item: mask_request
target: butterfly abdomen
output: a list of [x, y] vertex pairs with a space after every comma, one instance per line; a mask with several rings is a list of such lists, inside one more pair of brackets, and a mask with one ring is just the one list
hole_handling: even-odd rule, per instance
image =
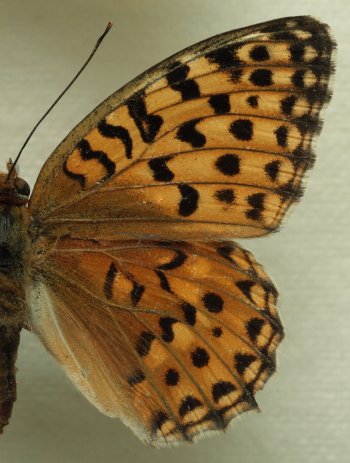
[[[16, 399], [15, 361], [17, 357], [17, 351], [20, 339], [20, 331], [22, 327], [22, 323], [18, 322], [14, 324], [10, 324], [7, 322], [0, 325], [0, 370], [1, 374], [0, 379], [0, 433], [3, 433], [3, 427], [7, 425], [12, 412], [13, 403]], [[1, 307], [0, 312], [3, 311], [3, 307]]]
[[26, 206], [29, 193], [29, 187], [23, 180], [18, 178], [15, 172], [14, 177], [8, 178], [7, 174], [0, 174], [0, 433], [4, 432], [3, 427], [8, 424], [12, 411], [13, 403], [16, 399], [15, 363], [17, 356], [17, 351], [20, 339], [20, 332], [23, 326], [26, 305], [24, 299], [24, 269], [29, 247], [29, 238], [27, 233], [29, 216]]
[[[9, 266], [9, 259], [6, 255], [6, 272], [1, 267], [0, 276], [0, 433], [3, 433], [3, 427], [8, 424], [9, 419], [11, 415], [13, 403], [16, 399], [15, 363], [17, 356], [17, 351], [20, 339], [20, 332], [23, 326], [25, 309], [24, 296], [20, 286], [15, 285], [12, 277], [14, 273]], [[5, 263], [2, 258], [0, 262]]]

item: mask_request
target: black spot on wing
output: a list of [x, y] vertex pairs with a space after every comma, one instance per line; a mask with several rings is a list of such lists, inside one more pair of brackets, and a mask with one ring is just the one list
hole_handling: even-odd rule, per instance
[[134, 372], [130, 374], [130, 375], [127, 379], [128, 384], [133, 387], [134, 386], [144, 381], [146, 378], [142, 370], [134, 370]]
[[241, 78], [243, 74], [243, 70], [241, 69], [235, 69], [233, 70], [228, 71], [225, 73], [227, 74], [232, 83], [237, 84], [241, 82]]
[[173, 368], [171, 368], [167, 370], [165, 377], [165, 381], [168, 386], [176, 386], [178, 383], [180, 379], [179, 373]]
[[210, 357], [207, 351], [203, 348], [197, 347], [191, 354], [192, 364], [197, 368], [202, 368], [208, 365], [209, 363]]
[[172, 65], [172, 69], [166, 74], [166, 78], [169, 85], [180, 82], [186, 79], [188, 74], [190, 70], [190, 68], [187, 64], [183, 64], [179, 61], [175, 61]]
[[292, 61], [299, 64], [303, 63], [304, 59], [305, 48], [305, 44], [299, 41], [293, 44], [289, 47], [291, 58]]
[[182, 302], [181, 308], [183, 311], [185, 320], [190, 326], [194, 326], [196, 322], [196, 311], [195, 307], [190, 304], [186, 302], [184, 302], [183, 304]]
[[196, 129], [196, 125], [202, 120], [199, 118], [193, 119], [183, 124], [177, 131], [176, 138], [184, 142], [188, 143], [194, 148], [200, 148], [204, 146], [206, 142], [206, 137]]
[[229, 131], [236, 139], [243, 141], [250, 141], [253, 137], [254, 132], [253, 129], [253, 124], [251, 120], [247, 119], [238, 119], [231, 123]]
[[171, 317], [161, 317], [159, 320], [159, 325], [163, 332], [162, 337], [163, 341], [169, 343], [173, 341], [174, 339], [174, 333], [172, 327], [173, 324], [178, 322], [179, 321]]
[[217, 294], [212, 292], [207, 292], [202, 299], [202, 301], [207, 310], [212, 313], [219, 313], [223, 310], [223, 306], [224, 302], [220, 295]]
[[232, 259], [231, 254], [233, 250], [233, 248], [229, 245], [221, 245], [223, 246], [219, 246], [216, 250], [219, 255], [228, 261], [234, 264], [236, 264], [236, 263], [234, 259]]
[[141, 298], [145, 290], [145, 286], [141, 284], [134, 280], [132, 280], [133, 286], [133, 288], [131, 292], [131, 299], [132, 305], [135, 307], [137, 305]]
[[[105, 180], [111, 177], [115, 172], [116, 168], [116, 164], [111, 160], [109, 158], [105, 152], [101, 151], [95, 151], [90, 148], [90, 144], [86, 139], [82, 139], [76, 146], [80, 153], [80, 157], [85, 161], [88, 161], [94, 159], [96, 160], [104, 167], [107, 172], [103, 179]], [[77, 174], [69, 170], [67, 166], [67, 159], [63, 165], [63, 170], [66, 175], [71, 178], [78, 181], [82, 187], [85, 187], [86, 181], [86, 175], [82, 174]]]
[[147, 114], [146, 105], [144, 99], [144, 95], [141, 93], [129, 99], [127, 104], [129, 113], [136, 125], [140, 133], [142, 139], [145, 143], [149, 143], [153, 142], [157, 135], [163, 123], [163, 119], [158, 115], [152, 115]]
[[241, 281], [236, 281], [235, 284], [239, 289], [246, 297], [248, 299], [252, 302], [254, 302], [252, 296], [252, 288], [255, 284], [255, 282], [250, 280], [243, 280]]
[[222, 156], [221, 156], [217, 159], [215, 163], [215, 167], [223, 174], [227, 176], [232, 176], [236, 175], [240, 173], [240, 159], [238, 155], [232, 154], [226, 154]]
[[166, 164], [175, 156], [169, 155], [158, 158], [151, 159], [148, 163], [149, 167], [150, 167], [153, 173], [153, 177], [156, 181], [163, 182], [169, 182], [173, 180], [175, 175], [174, 174], [168, 167]]
[[244, 64], [238, 57], [237, 52], [241, 46], [239, 45], [233, 45], [224, 47], [212, 51], [206, 54], [205, 57], [209, 62], [218, 65], [219, 69], [222, 70], [228, 69]]
[[200, 96], [200, 91], [199, 87], [197, 83], [194, 79], [188, 79], [181, 82], [172, 84], [171, 87], [172, 89], [181, 93], [181, 96], [183, 101], [187, 101], [199, 98]]
[[236, 354], [235, 357], [235, 362], [236, 368], [238, 373], [242, 376], [247, 368], [256, 360], [256, 356], [249, 354]]
[[215, 327], [212, 329], [212, 333], [214, 337], [218, 338], [222, 336], [223, 332], [222, 328], [218, 326], [219, 327]]
[[137, 354], [141, 357], [146, 357], [149, 352], [151, 348], [151, 345], [155, 337], [152, 333], [145, 331], [143, 331], [140, 335], [137, 341], [136, 348]]
[[179, 204], [178, 211], [179, 215], [183, 217], [187, 217], [193, 214], [198, 208], [199, 194], [197, 190], [187, 184], [179, 184], [178, 188], [182, 197], [182, 198]]
[[208, 101], [211, 106], [214, 110], [215, 114], [222, 114], [229, 113], [230, 111], [230, 104], [229, 95], [227, 94], [215, 94], [210, 97]]
[[247, 218], [257, 221], [261, 220], [262, 216], [262, 212], [264, 211], [264, 205], [265, 193], [254, 193], [256, 194], [252, 194], [247, 197], [247, 201], [250, 206], [252, 206], [252, 208], [247, 210], [246, 213]]
[[278, 146], [282, 147], [283, 148], [287, 147], [288, 143], [288, 127], [283, 125], [279, 127], [273, 132], [275, 133]]
[[276, 180], [278, 176], [281, 163], [281, 161], [277, 160], [273, 161], [272, 161], [264, 166], [264, 169], [266, 174], [272, 181], [276, 181]]
[[214, 195], [216, 199], [222, 203], [229, 205], [233, 205], [235, 201], [235, 197], [236, 197], [233, 189], [222, 189], [217, 191], [216, 191]]
[[252, 342], [256, 342], [257, 338], [260, 334], [262, 329], [265, 324], [264, 320], [260, 318], [251, 318], [246, 324], [247, 333]]
[[285, 97], [285, 98], [281, 100], [280, 104], [282, 113], [286, 116], [291, 116], [292, 113], [296, 102], [297, 102], [298, 98], [294, 95], [290, 95], [292, 96]]
[[133, 146], [132, 139], [127, 129], [121, 126], [116, 126], [109, 124], [104, 120], [103, 120], [98, 124], [97, 128], [101, 135], [107, 138], [111, 138], [113, 139], [118, 138], [123, 142], [125, 149], [125, 154], [126, 158], [131, 159], [132, 157], [132, 150]]
[[222, 380], [212, 385], [212, 393], [213, 399], [215, 403], [218, 403], [221, 398], [228, 395], [232, 392], [233, 392], [237, 389], [235, 385], [228, 381], [224, 381]]
[[145, 286], [140, 283], [137, 282], [132, 274], [128, 273], [125, 274], [125, 275], [127, 279], [131, 282], [133, 286], [131, 291], [130, 294], [131, 302], [134, 308], [137, 305], [141, 298], [145, 290]]
[[267, 48], [263, 45], [258, 45], [253, 48], [252, 49], [249, 54], [251, 59], [256, 62], [260, 62], [269, 60], [270, 58]]
[[246, 100], [250, 107], [257, 109], [259, 104], [259, 96], [257, 95], [253, 95], [249, 97], [248, 96], [247, 100]]
[[105, 296], [108, 299], [112, 299], [113, 295], [113, 286], [115, 278], [118, 273], [118, 271], [113, 261], [110, 265], [108, 272], [107, 272], [104, 284], [104, 288], [103, 288]]
[[308, 114], [304, 114], [304, 115], [297, 118], [293, 121], [297, 127], [299, 131], [303, 134], [309, 133], [314, 131], [317, 127], [319, 122], [319, 119]]
[[160, 430], [164, 423], [165, 424], [169, 419], [170, 421], [170, 418], [168, 414], [162, 411], [157, 411], [155, 415], [155, 417], [153, 421], [153, 431], [154, 431], [158, 429]]
[[264, 87], [271, 86], [273, 83], [273, 74], [271, 70], [267, 69], [257, 69], [252, 72], [249, 79], [253, 84], [254, 85], [258, 87]]
[[198, 399], [190, 395], [183, 399], [182, 398], [181, 404], [179, 408], [179, 412], [180, 417], [183, 417], [188, 413], [194, 410], [199, 407], [203, 406], [203, 403]]
[[293, 75], [291, 78], [291, 80], [295, 87], [300, 88], [304, 88], [304, 78], [306, 71], [307, 70], [302, 69], [298, 69]]

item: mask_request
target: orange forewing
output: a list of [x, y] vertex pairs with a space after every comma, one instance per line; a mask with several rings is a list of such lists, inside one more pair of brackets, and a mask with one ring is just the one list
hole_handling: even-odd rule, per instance
[[313, 165], [312, 136], [319, 131], [321, 107], [329, 100], [328, 80], [332, 69], [331, 53], [334, 46], [326, 26], [307, 16], [274, 21], [217, 36], [181, 52], [156, 66], [111, 96], [78, 126], [55, 151], [44, 166], [33, 194], [31, 208], [36, 224], [45, 236], [58, 236], [68, 233], [75, 238], [130, 239], [213, 240], [264, 235], [276, 229], [290, 206], [301, 197], [304, 173]]

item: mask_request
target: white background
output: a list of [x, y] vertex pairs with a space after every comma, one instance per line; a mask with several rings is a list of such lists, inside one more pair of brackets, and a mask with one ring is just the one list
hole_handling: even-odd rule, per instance
[[217, 33], [284, 16], [311, 14], [330, 24], [338, 44], [338, 60], [333, 99], [325, 115], [325, 124], [317, 146], [317, 164], [311, 173], [304, 199], [295, 209], [281, 232], [269, 237], [244, 242], [273, 277], [281, 293], [279, 307], [287, 335], [279, 352], [279, 372], [257, 396], [262, 413], [243, 415], [226, 434], [202, 441], [195, 445], [168, 450], [158, 450], [145, 446], [121, 423], [104, 416], [85, 400], [30, 333], [23, 332], [18, 361], [18, 397], [10, 424], [0, 439], [0, 461], [8, 463], [173, 462], [259, 463], [332, 462], [349, 462], [350, 412], [350, 307], [349, 276], [350, 124], [349, 85], [350, 4], [348, 0], [317, 1], [299, 0], [256, 1], [250, 0], [59, 0], [0, 0], [0, 118], [2, 170], [9, 157], [14, 158], [27, 134], [81, 65], [109, 20], [113, 20], [115, 25], [88, 69], [40, 128], [26, 150], [21, 161], [21, 175], [33, 186], [42, 164], [65, 135], [93, 108], [122, 85], [152, 65], [183, 48]]

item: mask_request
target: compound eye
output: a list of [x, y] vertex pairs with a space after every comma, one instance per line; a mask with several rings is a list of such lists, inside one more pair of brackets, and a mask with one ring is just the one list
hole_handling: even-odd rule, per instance
[[24, 180], [18, 177], [17, 176], [14, 180], [14, 185], [18, 193], [24, 196], [27, 196], [27, 198], [30, 194], [30, 188], [27, 182]]

